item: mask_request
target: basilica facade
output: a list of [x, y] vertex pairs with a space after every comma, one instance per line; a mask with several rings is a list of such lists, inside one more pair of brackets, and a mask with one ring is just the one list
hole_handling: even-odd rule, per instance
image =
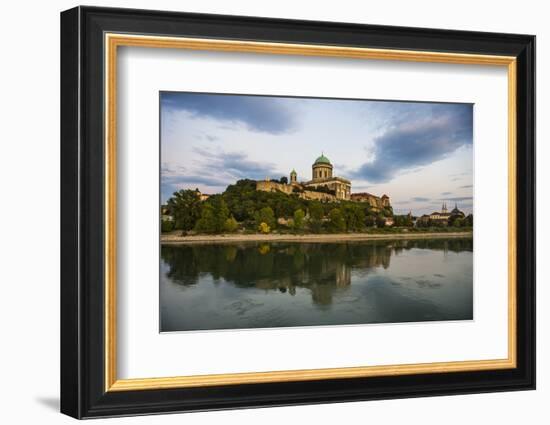
[[[316, 159], [312, 166], [312, 179], [301, 184], [306, 188], [312, 188], [314, 189], [325, 188], [331, 191], [338, 200], [350, 200], [351, 194], [351, 182], [345, 178], [333, 176], [333, 166], [327, 157], [323, 154]], [[297, 178], [295, 171], [294, 172], [294, 177], [291, 172], [291, 182]]]

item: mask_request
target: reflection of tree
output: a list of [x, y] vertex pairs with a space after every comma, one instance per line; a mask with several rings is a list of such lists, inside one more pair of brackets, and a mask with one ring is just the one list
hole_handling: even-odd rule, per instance
[[210, 274], [214, 281], [222, 279], [239, 287], [253, 287], [266, 290], [275, 290], [292, 295], [296, 294], [296, 288], [310, 289], [313, 302], [319, 305], [330, 305], [335, 291], [343, 290], [351, 284], [351, 276], [353, 268], [365, 271], [379, 267], [389, 268], [391, 256], [410, 249], [426, 249], [456, 252], [473, 250], [473, 240], [465, 239], [406, 240], [335, 243], [267, 243], [217, 244], [166, 246], [161, 246], [161, 257], [169, 266], [168, 277], [176, 283], [187, 286], [199, 283], [201, 274]]

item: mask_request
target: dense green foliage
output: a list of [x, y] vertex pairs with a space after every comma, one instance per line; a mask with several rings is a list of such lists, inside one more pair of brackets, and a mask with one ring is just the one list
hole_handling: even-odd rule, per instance
[[[228, 186], [222, 194], [213, 195], [201, 202], [198, 190], [181, 190], [174, 193], [167, 203], [168, 214], [173, 217], [173, 222], [162, 221], [162, 232], [178, 230], [212, 234], [241, 231], [252, 233], [260, 232], [267, 233], [274, 231], [281, 233], [290, 232], [299, 233], [351, 232], [377, 231], [394, 231], [398, 229], [415, 230], [411, 215], [394, 215], [391, 206], [378, 211], [373, 210], [369, 204], [351, 201], [327, 202], [301, 199], [297, 193], [289, 195], [281, 192], [256, 191], [256, 181], [244, 179]], [[473, 216], [462, 217], [454, 217], [449, 224], [453, 229], [467, 230], [473, 226]], [[425, 223], [424, 229], [437, 227], [440, 223]], [[386, 226], [386, 221], [393, 217], [393, 226]]]
[[211, 197], [208, 201], [203, 203], [200, 217], [196, 223], [195, 230], [202, 233], [221, 233], [226, 230], [226, 222], [229, 217], [229, 210], [225, 202], [221, 196], [217, 195]]
[[329, 213], [329, 229], [334, 232], [341, 232], [346, 230], [346, 222], [343, 214], [341, 208], [332, 208]]
[[168, 201], [167, 205], [174, 219], [174, 227], [185, 231], [193, 229], [201, 214], [201, 204], [200, 199], [197, 195], [197, 191], [193, 190], [181, 190], [174, 193], [172, 197]]
[[309, 210], [310, 218], [309, 222], [310, 228], [314, 233], [318, 233], [322, 231], [324, 212], [323, 207], [321, 203], [317, 201], [310, 202]]
[[264, 207], [258, 211], [254, 215], [255, 221], [257, 226], [260, 226], [264, 222], [270, 229], [274, 229], [276, 225], [276, 219], [273, 211], [271, 207]]
[[294, 212], [292, 226], [295, 232], [300, 232], [304, 229], [305, 223], [305, 214], [303, 210], [299, 209]]
[[234, 217], [232, 215], [230, 218], [226, 219], [224, 227], [224, 230], [229, 233], [231, 233], [235, 232], [238, 228], [238, 223]]

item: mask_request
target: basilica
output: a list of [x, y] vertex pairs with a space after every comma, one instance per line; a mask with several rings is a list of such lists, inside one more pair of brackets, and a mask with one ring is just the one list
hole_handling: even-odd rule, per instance
[[[333, 166], [327, 157], [323, 154], [315, 160], [312, 166], [312, 179], [301, 184], [307, 189], [314, 189], [325, 188], [332, 192], [337, 200], [350, 200], [351, 190], [351, 182], [345, 178], [333, 176]], [[297, 173], [293, 170], [290, 175], [290, 183], [297, 183]]]
[[259, 181], [255, 184], [257, 190], [272, 192], [277, 191], [289, 194], [295, 194], [304, 199], [325, 201], [329, 202], [340, 201], [345, 201], [368, 202], [371, 207], [377, 210], [390, 206], [389, 197], [385, 195], [378, 197], [364, 192], [356, 194], [351, 194], [351, 181], [342, 177], [334, 176], [333, 171], [333, 166], [328, 158], [323, 153], [312, 163], [312, 170], [311, 179], [306, 181], [299, 181], [298, 176], [295, 170], [290, 171], [290, 181], [277, 181], [267, 178], [263, 181]]

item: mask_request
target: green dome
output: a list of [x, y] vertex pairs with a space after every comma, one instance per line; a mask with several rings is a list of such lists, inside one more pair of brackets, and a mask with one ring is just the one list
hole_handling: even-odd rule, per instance
[[323, 154], [321, 156], [316, 159], [314, 164], [331, 164], [329, 159]]

